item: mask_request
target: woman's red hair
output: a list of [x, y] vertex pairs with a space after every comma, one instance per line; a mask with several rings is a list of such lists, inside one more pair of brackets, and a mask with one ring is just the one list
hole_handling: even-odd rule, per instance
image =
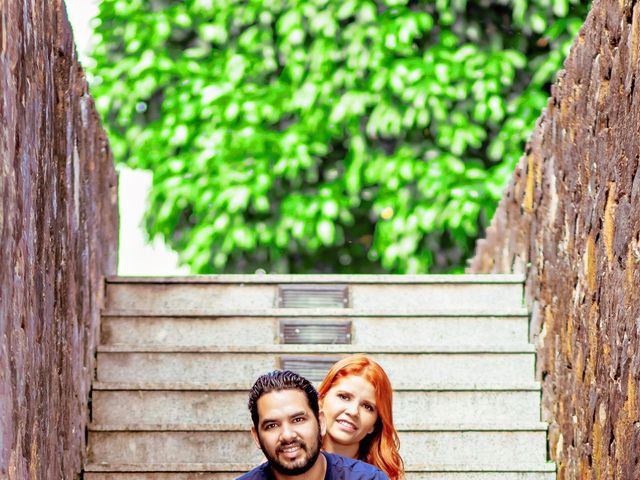
[[372, 384], [376, 393], [376, 407], [378, 415], [374, 431], [362, 440], [359, 447], [358, 458], [377, 467], [386, 473], [390, 480], [401, 480], [404, 476], [404, 468], [402, 459], [399, 453], [399, 438], [393, 423], [392, 404], [393, 391], [388, 377], [380, 365], [365, 355], [352, 355], [339, 361], [331, 368], [318, 388], [319, 396], [321, 403], [329, 390], [338, 382], [345, 377], [353, 375], [362, 377]]

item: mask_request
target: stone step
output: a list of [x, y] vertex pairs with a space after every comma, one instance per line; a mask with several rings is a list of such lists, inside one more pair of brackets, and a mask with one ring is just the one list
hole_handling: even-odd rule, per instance
[[[179, 382], [189, 384], [250, 384], [261, 374], [279, 367], [279, 359], [285, 357], [284, 352], [289, 352], [290, 358], [296, 358], [291, 353], [305, 352], [312, 353], [311, 349], [301, 350], [298, 345], [279, 345], [269, 349], [271, 353], [250, 353], [241, 348], [224, 352], [194, 351], [186, 352], [178, 350], [140, 352], [118, 351], [116, 347], [102, 347], [97, 355], [97, 382], [173, 384]], [[483, 385], [496, 384], [509, 385], [520, 383], [525, 379], [533, 379], [535, 358], [532, 347], [519, 347], [520, 351], [513, 349], [491, 351], [491, 348], [471, 349], [464, 351], [429, 352], [421, 353], [371, 353], [371, 357], [382, 366], [393, 381], [394, 388], [401, 389], [409, 385], [413, 388], [427, 388], [431, 385], [461, 385], [479, 388]], [[326, 347], [332, 347], [334, 353], [339, 351], [338, 346], [322, 346], [321, 352], [326, 353]], [[326, 355], [317, 354], [315, 358], [326, 359]]]
[[[405, 476], [406, 480], [556, 480], [555, 472], [461, 472], [439, 472], [407, 472]], [[208, 473], [204, 472], [192, 473], [166, 473], [150, 472], [128, 473], [106, 473], [85, 473], [83, 477], [86, 480], [234, 480], [242, 473]]]
[[[93, 381], [93, 391], [206, 391], [210, 392], [221, 391], [241, 391], [248, 392], [252, 385], [248, 383], [186, 383], [182, 382], [164, 383], [120, 382], [105, 382]], [[400, 388], [394, 389], [394, 391], [436, 391], [440, 392], [451, 391], [457, 392], [470, 391], [540, 391], [541, 386], [539, 382], [514, 382], [510, 384], [502, 383], [490, 383], [480, 386], [469, 384], [432, 383], [427, 387], [421, 387], [413, 385], [405, 385]]]
[[[87, 427], [90, 432], [216, 432], [220, 431], [229, 432], [248, 432], [251, 426], [245, 423], [239, 424], [205, 424], [201, 423], [177, 424], [121, 424], [100, 424], [92, 423]], [[405, 424], [395, 423], [398, 432], [431, 432], [454, 431], [476, 431], [480, 432], [491, 431], [546, 431], [547, 425], [542, 422], [530, 422], [526, 423], [516, 421], [508, 423], [467, 423], [461, 424], [457, 423], [427, 424], [420, 425], [414, 424]]]
[[[221, 425], [227, 423], [241, 424], [248, 428], [251, 422], [247, 408], [248, 390], [234, 391], [100, 391], [94, 388], [92, 398], [92, 418], [94, 423], [108, 425], [147, 425], [208, 424]], [[409, 391], [394, 391], [394, 420], [397, 425], [409, 425], [425, 428], [432, 424], [477, 422], [484, 424], [526, 422], [537, 422], [540, 417], [540, 392], [535, 390], [527, 391]]]
[[342, 322], [351, 326], [350, 345], [363, 348], [379, 345], [409, 345], [417, 343], [433, 345], [465, 346], [482, 345], [487, 346], [528, 344], [528, 320], [527, 316], [487, 317], [333, 317], [330, 321], [325, 318], [303, 317], [294, 319], [277, 317], [142, 317], [102, 316], [101, 341], [104, 345], [149, 345], [222, 346], [263, 345], [285, 342], [279, 338], [281, 322], [319, 326]]
[[425, 305], [417, 309], [404, 306], [381, 310], [382, 309], [363, 308], [358, 310], [352, 309], [322, 308], [256, 308], [252, 309], [241, 306], [229, 308], [215, 308], [204, 311], [196, 309], [175, 309], [163, 312], [152, 309], [121, 308], [103, 310], [102, 316], [125, 317], [219, 317], [252, 317], [301, 318], [367, 317], [488, 317], [492, 316], [503, 317], [521, 317], [527, 315], [527, 310], [523, 307], [514, 307], [488, 306], [473, 308], [451, 306], [443, 309], [436, 305]]
[[[86, 467], [84, 476], [85, 480], [185, 480], [189, 479], [208, 480], [233, 480], [243, 473], [253, 468], [254, 464], [235, 464], [231, 468], [227, 465], [197, 464], [169, 464], [151, 465], [143, 464], [127, 465], [91, 464]], [[555, 465], [551, 463], [542, 463], [534, 465], [524, 465], [517, 469], [499, 469], [477, 465], [407, 465], [406, 480], [555, 480]]]
[[[384, 367], [394, 384], [394, 420], [400, 434], [408, 480], [553, 480], [556, 466], [546, 462], [546, 425], [540, 422], [540, 385], [534, 382], [535, 349], [528, 344], [528, 314], [522, 304], [522, 276], [266, 275], [222, 275], [181, 278], [108, 278], [92, 400], [92, 421], [88, 430], [88, 460], [83, 477], [88, 480], [184, 480], [188, 479], [231, 480], [265, 460], [249, 435], [250, 420], [246, 405], [248, 390], [259, 375], [281, 366], [281, 361], [321, 378], [329, 364], [347, 353], [366, 352]], [[281, 338], [280, 324], [287, 322], [290, 345]], [[315, 359], [322, 365], [311, 368], [293, 361]], [[325, 344], [311, 345], [313, 338], [324, 338]], [[330, 325], [331, 336], [317, 325]]]
[[[262, 453], [257, 449], [248, 431], [88, 431], [88, 463], [100, 464], [137, 463], [159, 464], [168, 463], [224, 463], [236, 458], [246, 462], [257, 464], [263, 461]], [[471, 426], [460, 426], [459, 430], [436, 431], [400, 432], [401, 454], [406, 464], [420, 464], [428, 459], [440, 465], [482, 465], [512, 469], [520, 465], [542, 463], [546, 462], [546, 430], [542, 424], [539, 428], [527, 430], [490, 431]]]
[[[222, 275], [184, 279], [138, 279], [112, 278], [107, 282], [106, 311], [110, 316], [122, 313], [166, 316], [183, 314], [194, 315], [215, 315], [221, 312], [273, 310], [294, 310], [294, 308], [280, 308], [283, 295], [280, 286], [295, 287], [298, 293], [290, 295], [292, 306], [309, 305], [308, 311], [324, 306], [336, 311], [352, 310], [363, 315], [371, 314], [375, 315], [429, 312], [484, 312], [489, 305], [498, 314], [505, 312], [522, 312], [522, 280], [521, 276], [483, 275], [433, 276], [425, 275], [410, 276], [378, 275]], [[342, 293], [327, 294], [327, 289], [343, 286], [346, 290]]]
[[[98, 353], [218, 353], [241, 354], [315, 354], [319, 355], [332, 354], [349, 354], [357, 350], [351, 344], [333, 344], [329, 345], [315, 344], [273, 344], [271, 345], [249, 345], [227, 346], [217, 345], [207, 346], [155, 345], [102, 345], [97, 347]], [[461, 354], [478, 353], [516, 353], [520, 354], [535, 353], [535, 348], [530, 344], [501, 345], [491, 346], [478, 345], [460, 346], [417, 344], [411, 345], [386, 345], [372, 346], [367, 349], [367, 353], [394, 353], [417, 354], [457, 353]]]

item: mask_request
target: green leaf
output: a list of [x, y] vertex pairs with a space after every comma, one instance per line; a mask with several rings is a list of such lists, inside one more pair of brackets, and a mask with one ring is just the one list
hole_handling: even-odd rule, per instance
[[473, 251], [477, 233], [484, 231], [549, 95], [549, 89], [589, 9], [589, 3], [572, 0], [506, 0], [500, 3], [451, 0], [418, 3], [405, 0], [313, 0], [301, 2], [190, 0], [186, 1], [100, 0], [93, 57], [87, 74], [117, 162], [153, 170], [154, 180], [145, 222], [150, 237], [161, 236], [195, 272], [253, 272], [257, 267], [276, 272], [310, 272], [393, 273], [458, 271]]
[[322, 206], [322, 215], [330, 219], [334, 219], [338, 216], [339, 210], [338, 204], [335, 200], [331, 199], [324, 202]]
[[318, 222], [316, 229], [316, 233], [324, 246], [330, 245], [334, 242], [336, 231], [335, 226], [333, 222], [327, 219], [323, 219]]

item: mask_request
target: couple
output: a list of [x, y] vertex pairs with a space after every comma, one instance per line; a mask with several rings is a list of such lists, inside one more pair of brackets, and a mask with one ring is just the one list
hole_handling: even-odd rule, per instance
[[309, 381], [291, 371], [274, 371], [260, 377], [250, 391], [248, 404], [253, 423], [252, 434], [257, 445], [269, 461], [242, 476], [237, 480], [284, 480], [300, 476], [306, 480], [401, 480], [404, 475], [402, 460], [398, 452], [399, 442], [392, 420], [392, 389], [388, 378], [383, 369], [375, 362], [363, 355], [354, 355], [337, 362], [328, 373], [317, 391]]

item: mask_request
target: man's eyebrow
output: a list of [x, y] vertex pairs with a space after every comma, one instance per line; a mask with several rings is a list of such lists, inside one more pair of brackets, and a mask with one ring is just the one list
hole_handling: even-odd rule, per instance
[[264, 426], [266, 424], [273, 423], [277, 423], [277, 421], [276, 419], [266, 418], [260, 421], [260, 426]]
[[[307, 416], [309, 415], [307, 411], [303, 410], [297, 412], [295, 412], [289, 415], [288, 418], [295, 418], [303, 416]], [[278, 423], [279, 421], [278, 419], [272, 418], [266, 418], [262, 420], [261, 419], [260, 426], [263, 426], [270, 423]]]

